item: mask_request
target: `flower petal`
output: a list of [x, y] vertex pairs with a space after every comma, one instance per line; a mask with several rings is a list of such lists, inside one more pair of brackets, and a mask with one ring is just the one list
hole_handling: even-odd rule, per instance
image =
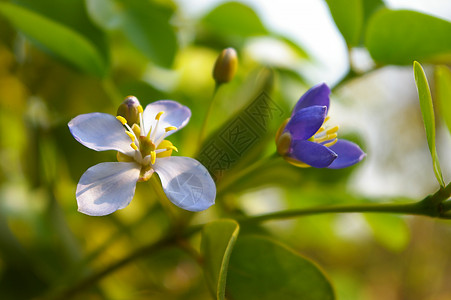
[[334, 151], [338, 156], [327, 168], [335, 169], [344, 168], [355, 164], [361, 161], [366, 155], [359, 146], [349, 141], [345, 140], [339, 140], [329, 148]]
[[289, 157], [293, 158], [309, 165], [316, 168], [322, 168], [327, 167], [337, 158], [337, 154], [328, 148], [320, 144], [308, 141], [302, 140], [295, 140], [292, 144], [292, 148], [289, 153]]
[[186, 210], [193, 211], [201, 211], [206, 209], [215, 203], [216, 187], [213, 180], [205, 167], [196, 160], [188, 157], [168, 157], [157, 159], [156, 163], [153, 167], [160, 178], [164, 190], [169, 200], [174, 204]]
[[[177, 130], [184, 127], [188, 122], [191, 116], [191, 112], [189, 108], [177, 102], [170, 100], [159, 100], [148, 105], [145, 109], [143, 114], [144, 122], [144, 126], [146, 133], [149, 131], [150, 127], [155, 128], [156, 121], [155, 116], [160, 112], [164, 112], [160, 119], [158, 130], [156, 134], [157, 139], [165, 132], [164, 128], [171, 126], [177, 127]], [[170, 131], [165, 135], [168, 136], [175, 132], [176, 131]]]
[[328, 111], [330, 102], [329, 96], [331, 92], [328, 86], [324, 83], [315, 86], [311, 88], [305, 93], [301, 97], [295, 106], [293, 110], [292, 115], [301, 109], [312, 106], [326, 106]]
[[82, 176], [77, 186], [76, 195], [79, 211], [85, 214], [93, 216], [101, 216], [110, 214], [119, 209], [126, 207], [130, 202], [134, 196], [136, 184], [140, 174], [140, 167], [137, 163], [115, 162], [107, 162], [98, 164], [88, 169]]
[[293, 139], [300, 140], [305, 140], [309, 138], [315, 134], [320, 128], [324, 122], [327, 112], [326, 106], [312, 106], [300, 110], [295, 114], [292, 117], [287, 124], [285, 128], [284, 133], [288, 131], [291, 135]]
[[76, 140], [87, 147], [97, 151], [116, 150], [128, 155], [133, 155], [134, 151], [130, 145], [132, 141], [125, 132], [123, 125], [112, 115], [103, 113], [90, 113], [80, 115], [71, 120], [68, 124], [69, 130]]

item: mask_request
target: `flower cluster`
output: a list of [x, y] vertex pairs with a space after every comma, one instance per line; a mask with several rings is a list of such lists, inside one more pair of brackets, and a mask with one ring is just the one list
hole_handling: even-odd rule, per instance
[[361, 161], [366, 155], [359, 146], [349, 141], [337, 138], [338, 126], [328, 126], [327, 121], [329, 120], [328, 113], [330, 101], [329, 97], [330, 93], [329, 87], [325, 84], [321, 84], [310, 88], [300, 99], [295, 106], [290, 117], [280, 127], [276, 135], [277, 152], [283, 156], [285, 160], [294, 165], [300, 167], [309, 167], [338, 169], [347, 167], [355, 164]]
[[196, 160], [191, 158], [171, 156], [173, 151], [177, 151], [176, 147], [166, 138], [187, 124], [191, 116], [191, 112], [189, 108], [174, 101], [162, 100], [151, 103], [144, 110], [135, 97], [127, 97], [123, 104], [123, 110], [134, 113], [115, 116], [103, 113], [93, 113], [80, 115], [71, 120], [68, 125], [71, 132], [75, 139], [85, 146], [97, 151], [116, 150], [118, 162], [108, 162], [98, 164], [88, 169], [82, 176], [77, 186], [76, 195], [79, 211], [86, 214], [96, 216], [106, 215], [127, 206], [133, 198], [137, 181], [148, 181], [155, 172], [159, 175], [164, 192], [170, 201], [181, 208], [191, 211], [199, 211], [204, 210], [214, 204], [216, 193], [216, 186], [206, 168]]

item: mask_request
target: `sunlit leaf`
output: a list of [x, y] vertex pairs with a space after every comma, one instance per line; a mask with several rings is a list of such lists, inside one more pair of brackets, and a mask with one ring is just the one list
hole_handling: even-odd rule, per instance
[[233, 220], [228, 220], [224, 219], [211, 222], [204, 226], [202, 236], [201, 252], [204, 258], [204, 270], [207, 283], [215, 298], [215, 299], [224, 300], [225, 290], [225, 286], [228, 266], [231, 253], [239, 232], [239, 226], [237, 222]]
[[326, 0], [329, 7], [329, 9], [337, 27], [340, 31], [349, 46], [356, 46], [359, 42], [363, 21], [363, 9], [362, 0]]
[[451, 23], [445, 20], [417, 12], [404, 10], [395, 11], [386, 9], [382, 9], [375, 13], [369, 21], [367, 28], [365, 40], [365, 44], [374, 60], [380, 63], [391, 64], [410, 64], [413, 60], [430, 61], [451, 61]]
[[31, 41], [38, 45], [57, 57], [62, 59], [83, 71], [89, 73], [99, 76], [103, 76], [106, 72], [106, 63], [98, 51], [91, 42], [78, 33], [67, 27], [29, 10], [13, 4], [7, 3], [0, 3], [0, 13], [7, 19], [19, 30], [31, 39]]
[[243, 299], [248, 300], [281, 299], [288, 300], [292, 299], [315, 300], [326, 300], [335, 298], [331, 284], [322, 272], [316, 265], [293, 250], [279, 243], [263, 237], [251, 236], [246, 236], [238, 239], [231, 256], [227, 280], [226, 293], [231, 299], [238, 300]]
[[438, 181], [441, 186], [445, 186], [440, 167], [436, 149], [435, 138], [435, 120], [432, 99], [428, 83], [426, 76], [422, 67], [419, 63], [415, 61], [414, 64], [414, 74], [420, 102], [420, 105], [426, 132], [427, 140], [433, 163], [434, 172]]
[[92, 20], [99, 26], [105, 29], [113, 29], [120, 25], [121, 19], [120, 10], [121, 10], [116, 1], [106, 0], [85, 0], [86, 4], [87, 11]]
[[439, 106], [439, 112], [444, 120], [447, 126], [450, 133], [451, 133], [451, 71], [448, 67], [444, 66], [438, 66], [435, 73], [436, 83], [436, 89], [437, 93], [436, 93]]
[[249, 7], [241, 3], [235, 2], [228, 2], [218, 6], [205, 16], [202, 21], [208, 29], [212, 30], [220, 34], [232, 36], [246, 37], [251, 36], [264, 35], [268, 33], [268, 32], [255, 12]]

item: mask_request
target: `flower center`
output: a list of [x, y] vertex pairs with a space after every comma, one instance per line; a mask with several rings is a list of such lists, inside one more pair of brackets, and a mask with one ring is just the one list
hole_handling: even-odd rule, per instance
[[326, 147], [329, 147], [333, 145], [337, 142], [337, 134], [339, 127], [340, 126], [335, 126], [331, 127], [326, 124], [327, 122], [330, 118], [331, 117], [327, 116], [324, 121], [323, 124], [317, 132], [311, 137], [307, 140], [317, 143], [318, 143]]
[[126, 162], [135, 161], [142, 165], [142, 171], [145, 170], [150, 171], [153, 164], [155, 164], [157, 158], [170, 156], [173, 150], [178, 151], [178, 149], [169, 141], [164, 139], [170, 131], [177, 130], [177, 127], [171, 126], [164, 128], [164, 132], [157, 137], [157, 132], [160, 131], [160, 119], [164, 112], [163, 110], [155, 115], [155, 125], [152, 129], [152, 125], [147, 133], [143, 117], [143, 109], [141, 105], [138, 106], [139, 116], [138, 123], [134, 123], [131, 127], [127, 124], [127, 120], [121, 116], [115, 117], [126, 127], [126, 134], [130, 137], [131, 141], [130, 147], [134, 150], [134, 157], [128, 156], [118, 151], [117, 158], [119, 162]]

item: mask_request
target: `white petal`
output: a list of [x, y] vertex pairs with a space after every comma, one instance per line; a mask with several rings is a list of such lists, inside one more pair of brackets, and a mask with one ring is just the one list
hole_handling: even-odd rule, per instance
[[213, 180], [205, 167], [196, 160], [188, 157], [168, 157], [157, 159], [156, 163], [153, 167], [159, 176], [164, 190], [170, 201], [181, 208], [191, 211], [203, 211], [215, 203], [216, 187]]
[[[188, 122], [191, 116], [191, 112], [189, 108], [177, 102], [170, 100], [159, 100], [148, 105], [145, 109], [143, 115], [146, 134], [149, 131], [150, 127], [155, 128], [156, 122], [155, 117], [159, 112], [164, 111], [164, 114], [160, 117], [160, 121], [158, 127], [158, 131], [156, 135], [157, 139], [165, 132], [165, 128], [170, 126], [174, 126], [180, 129], [184, 127]], [[176, 131], [171, 131], [167, 133], [167, 137], [168, 136]]]
[[85, 214], [93, 216], [101, 216], [110, 214], [115, 211], [123, 208], [127, 206], [134, 196], [136, 184], [140, 174], [140, 167], [137, 163], [115, 162], [107, 162], [98, 164], [88, 169], [82, 176], [77, 186], [76, 195], [79, 211]]
[[76, 140], [87, 147], [97, 151], [116, 150], [128, 155], [133, 156], [134, 151], [130, 145], [132, 141], [129, 136], [125, 133], [125, 129], [121, 123], [113, 115], [102, 113], [90, 113], [80, 115], [71, 120], [68, 124], [70, 131]]

